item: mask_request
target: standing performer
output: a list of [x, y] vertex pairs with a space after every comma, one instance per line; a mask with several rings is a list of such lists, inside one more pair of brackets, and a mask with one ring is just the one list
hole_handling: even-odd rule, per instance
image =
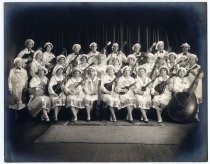
[[118, 72], [121, 68], [121, 67], [118, 57], [113, 57], [111, 61], [110, 65], [113, 65], [115, 69], [115, 72]]
[[136, 82], [134, 90], [136, 101], [136, 108], [140, 108], [141, 114], [142, 112], [142, 117], [144, 122], [148, 123], [148, 119], [146, 113], [146, 111], [150, 109], [151, 105], [151, 101], [150, 88], [148, 83], [152, 82], [150, 78], [146, 76], [146, 68], [143, 66], [139, 66], [137, 70], [138, 70], [138, 75], [136, 79], [135, 78]]
[[133, 78], [130, 76], [131, 72], [131, 68], [129, 66], [125, 66], [122, 70], [123, 74], [123, 76], [118, 79], [115, 90], [118, 94], [120, 94], [119, 98], [120, 100], [120, 104], [119, 108], [124, 108], [126, 107], [128, 111], [128, 119], [131, 124], [133, 122], [133, 118], [132, 114], [133, 108], [135, 104], [135, 97], [133, 91], [134, 86], [135, 82], [134, 78]]
[[164, 42], [163, 41], [159, 41], [156, 45], [156, 49], [157, 51], [154, 55], [156, 61], [158, 57], [163, 58], [164, 58], [167, 63], [168, 56], [168, 52], [164, 50]]
[[84, 103], [84, 99], [85, 95], [83, 91], [83, 87], [82, 86], [84, 82], [84, 78], [83, 80], [80, 75], [82, 74], [81, 70], [77, 67], [73, 69], [72, 74], [73, 76], [69, 79], [64, 88], [66, 95], [67, 95], [66, 108], [70, 108], [73, 114], [73, 122], [76, 122], [77, 120], [77, 116], [79, 109], [81, 109], [85, 108]]
[[122, 65], [122, 64], [127, 62], [127, 60], [125, 54], [120, 51], [117, 50], [119, 50], [119, 46], [118, 43], [114, 43], [112, 46], [112, 50], [113, 52], [112, 53], [108, 55], [107, 60], [108, 64], [112, 63], [112, 61], [111, 61], [113, 57], [118, 57], [121, 67]]
[[79, 63], [80, 55], [81, 45], [77, 44], [74, 44], [72, 48], [73, 52], [73, 53], [68, 55], [66, 59], [66, 62], [68, 66], [71, 65], [73, 65], [73, 67], [77, 66]]
[[48, 122], [50, 121], [48, 114], [51, 108], [51, 104], [49, 96], [46, 96], [47, 87], [48, 79], [44, 76], [47, 74], [48, 70], [44, 67], [38, 67], [37, 71], [36, 76], [32, 77], [32, 78], [29, 85], [30, 89], [30, 99], [28, 105], [28, 109], [30, 113], [33, 117], [36, 117], [38, 113], [42, 111], [41, 119], [44, 121], [44, 120]]
[[110, 121], [116, 122], [117, 120], [115, 114], [115, 108], [118, 108], [120, 104], [119, 97], [119, 95], [114, 91], [115, 85], [114, 81], [111, 86], [111, 90], [110, 88], [109, 90], [103, 85], [111, 82], [117, 77], [114, 74], [115, 70], [113, 66], [112, 65], [108, 65], [106, 70], [107, 74], [102, 77], [101, 83], [102, 97], [102, 101], [105, 102], [108, 107], [108, 108], [110, 111], [111, 112]]
[[60, 65], [56, 65], [53, 70], [52, 76], [49, 82], [48, 91], [50, 96], [52, 107], [52, 108], [54, 111], [54, 121], [58, 121], [58, 114], [61, 108], [61, 107], [65, 106], [66, 98], [66, 97], [63, 91], [63, 82], [65, 78], [65, 76], [63, 76], [63, 70], [64, 68]]
[[22, 58], [18, 57], [14, 59], [14, 68], [10, 70], [8, 81], [9, 94], [15, 98], [16, 100], [16, 102], [9, 104], [9, 108], [14, 109], [15, 113], [15, 120], [18, 120], [19, 118], [19, 113], [16, 111], [23, 110], [21, 109], [25, 108], [25, 104], [22, 101], [22, 93], [23, 89], [27, 87], [27, 82], [28, 78], [26, 70], [22, 68]]
[[25, 42], [25, 48], [18, 53], [17, 57], [19, 57], [23, 59], [23, 68], [25, 68], [27, 64], [27, 63], [31, 63], [31, 62], [33, 58], [34, 49], [33, 51], [32, 49], [34, 46], [34, 41], [31, 39], [27, 39]]
[[155, 62], [154, 61], [154, 55], [151, 53], [149, 53], [145, 56], [147, 57], [147, 62], [145, 64], [141, 65], [146, 68], [147, 76], [150, 77], [150, 75], [154, 66]]
[[187, 43], [183, 43], [181, 46], [182, 50], [182, 53], [178, 54], [177, 57], [177, 62], [182, 61], [180, 64], [180, 67], [186, 67], [188, 63], [187, 63], [186, 59], [188, 59], [191, 54], [192, 53], [187, 52], [190, 50], [190, 45]]
[[53, 48], [53, 47], [52, 43], [48, 42], [46, 44], [45, 42], [44, 49], [45, 47], [45, 51], [42, 55], [44, 56], [42, 57], [43, 63], [44, 63], [46, 68], [48, 68], [48, 70], [52, 70], [53, 66], [54, 68], [55, 62], [53, 63], [54, 58], [55, 60], [55, 55], [51, 52]]
[[97, 55], [98, 57], [99, 53], [97, 50], [98, 46], [97, 48], [97, 43], [93, 42], [89, 45], [89, 47], [91, 50], [87, 55], [88, 59], [88, 63], [91, 64], [91, 63], [98, 64]]
[[86, 95], [85, 94], [84, 102], [87, 113], [87, 121], [90, 121], [91, 120], [90, 111], [92, 110], [94, 101], [96, 101], [98, 98], [98, 92], [99, 78], [97, 76], [97, 72], [95, 68], [93, 67], [89, 67], [88, 72], [88, 77], [85, 81], [84, 86], [84, 91]]
[[[197, 64], [198, 60], [197, 56], [193, 54], [192, 53], [189, 57], [188, 64], [186, 67], [187, 73], [186, 75], [188, 80], [189, 80], [190, 84], [192, 83], [199, 70], [201, 67], [201, 66]], [[199, 77], [198, 83], [197, 87], [196, 87], [194, 92], [196, 96], [197, 100], [197, 103], [200, 104], [202, 103], [202, 79], [204, 76], [204, 75], [202, 72]], [[198, 113], [199, 115], [199, 109], [198, 107], [197, 112], [195, 116], [196, 121], [200, 121], [199, 117]]]
[[36, 76], [36, 73], [38, 69], [38, 67], [44, 67], [44, 64], [42, 58], [42, 52], [43, 51], [39, 50], [35, 52], [34, 55], [33, 60], [31, 64], [30, 73], [31, 76], [34, 77]]
[[97, 57], [98, 62], [97, 63], [99, 64], [94, 65], [95, 69], [96, 69], [98, 78], [100, 78], [101, 79], [103, 75], [107, 74], [106, 73], [106, 69], [107, 67], [106, 63], [103, 62], [106, 60], [104, 54], [99, 54]]
[[[169, 90], [172, 90], [172, 83], [171, 85], [170, 81], [167, 81], [169, 77], [168, 75], [169, 71], [167, 67], [165, 66], [161, 66], [159, 70], [160, 74], [159, 75], [155, 80], [153, 84], [153, 89], [152, 87], [151, 93], [154, 97], [152, 101], [152, 107], [156, 110], [158, 121], [158, 123], [162, 123], [162, 119], [161, 114], [164, 109], [165, 109], [169, 102], [171, 98], [171, 91]], [[165, 89], [163, 89], [163, 93], [159, 93], [156, 89], [157, 85], [164, 81], [167, 82], [166, 85]]]

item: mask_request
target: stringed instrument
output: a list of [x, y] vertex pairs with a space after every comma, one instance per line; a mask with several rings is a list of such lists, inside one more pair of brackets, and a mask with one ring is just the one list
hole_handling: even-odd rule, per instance
[[163, 81], [156, 85], [154, 89], [156, 89], [154, 90], [160, 94], [163, 94], [169, 81], [172, 77], [177, 76], [174, 74], [172, 75], [165, 81]]
[[122, 52], [123, 52], [124, 47], [127, 45], [127, 41], [124, 41], [124, 42], [119, 51], [118, 55]]
[[194, 66], [188, 70], [185, 76], [186, 78], [188, 76], [191, 70], [198, 68], [198, 65], [196, 65]]
[[153, 67], [149, 77], [151, 78], [149, 79], [153, 79], [151, 80], [155, 79], [154, 75], [155, 73], [156, 68], [157, 70], [157, 65], [159, 61], [159, 60], [162, 58], [158, 57]]
[[61, 95], [60, 94], [62, 91], [62, 84], [63, 82], [62, 81], [58, 81], [57, 84], [53, 85], [52, 88], [57, 95]]
[[[130, 88], [136, 84], [136, 82], [133, 83], [128, 86], [123, 87], [120, 89], [125, 89], [129, 90]], [[126, 93], [127, 92], [122, 92], [124, 91], [118, 93], [121, 95], [122, 95]]]
[[104, 84], [104, 86], [108, 91], [112, 91], [112, 87], [113, 83], [117, 81], [121, 75], [122, 73], [120, 68], [118, 72], [117, 72], [116, 76], [111, 82], [107, 83]]
[[[175, 68], [175, 66], [176, 66], [182, 62], [184, 61], [178, 61], [177, 63], [172, 66], [173, 67], [169, 69], [170, 73], [174, 73], [173, 72]], [[185, 59], [184, 62], [189, 60], [187, 59]]]
[[202, 73], [202, 69], [200, 68], [192, 83], [186, 92], [179, 92], [174, 94], [168, 105], [167, 110], [169, 117], [173, 120], [177, 122], [186, 122], [188, 121], [195, 116], [195, 114], [197, 111], [198, 106], [196, 97], [194, 92], [198, 84], [200, 74]]
[[138, 55], [136, 56], [138, 61], [138, 64], [141, 65], [145, 64], [147, 61], [147, 57], [146, 57], [148, 53], [151, 53], [153, 48], [157, 45], [156, 44], [155, 41], [150, 48], [143, 54], [139, 56]]
[[104, 54], [107, 50], [107, 48], [110, 44], [111, 46], [111, 41], [109, 41], [106, 45], [101, 51], [100, 53]]

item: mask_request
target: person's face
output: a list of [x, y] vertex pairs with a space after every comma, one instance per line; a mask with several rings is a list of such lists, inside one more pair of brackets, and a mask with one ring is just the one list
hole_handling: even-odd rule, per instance
[[87, 58], [86, 57], [82, 57], [81, 59], [81, 63], [87, 63]]
[[32, 42], [28, 42], [26, 46], [27, 49], [30, 50], [33, 48], [34, 44]]
[[159, 65], [163, 65], [165, 62], [164, 58], [159, 59], [159, 63], [158, 61]]
[[65, 58], [60, 58], [59, 61], [59, 65], [61, 65], [65, 64]]
[[108, 68], [107, 71], [108, 76], [109, 75], [113, 75], [114, 74], [114, 70], [112, 68]]
[[119, 47], [120, 46], [113, 46], [113, 51], [116, 52], [118, 51]]
[[184, 53], [187, 53], [189, 51], [189, 47], [185, 46], [182, 48], [182, 49]]
[[75, 46], [74, 49], [74, 51], [77, 55], [79, 53], [80, 49], [80, 47], [79, 46]]
[[63, 73], [63, 69], [61, 68], [59, 68], [56, 72], [57, 75], [62, 75]]
[[119, 62], [117, 58], [113, 58], [112, 63], [114, 64], [112, 65], [117, 65]]
[[129, 65], [133, 66], [135, 64], [135, 60], [133, 58], [129, 58], [128, 61]]
[[22, 62], [18, 61], [17, 61], [15, 65], [17, 69], [18, 68], [22, 68]]
[[189, 62], [190, 65], [192, 65], [196, 64], [196, 62], [195, 58], [190, 57], [188, 62]]
[[159, 51], [163, 51], [164, 49], [164, 44], [160, 43], [159, 45], [158, 43], [158, 49]]
[[96, 45], [92, 45], [91, 48], [92, 52], [96, 52], [97, 48], [97, 46]]
[[167, 75], [167, 71], [165, 69], [161, 69], [160, 71], [160, 75], [163, 76]]
[[47, 45], [46, 47], [46, 51], [49, 52], [51, 52], [52, 48], [50, 45]]
[[134, 48], [134, 52], [139, 52], [141, 47], [139, 46], [135, 46]]
[[96, 76], [95, 75], [95, 70], [94, 69], [90, 69], [89, 71], [89, 75], [92, 77]]
[[172, 55], [169, 56], [169, 61], [172, 62], [176, 60], [176, 58]]
[[153, 63], [154, 59], [153, 57], [148, 57], [147, 60], [148, 63]]
[[129, 76], [131, 71], [129, 70], [131, 69], [125, 69], [123, 73], [125, 77], [126, 76]]
[[39, 69], [41, 70], [38, 70], [38, 76], [44, 76], [45, 75], [45, 71], [43, 69]]
[[40, 53], [38, 53], [35, 58], [37, 59], [35, 60], [39, 60], [42, 59], [42, 54]]
[[184, 77], [186, 73], [184, 70], [179, 70], [179, 74], [177, 74], [181, 77]]
[[138, 71], [138, 75], [141, 77], [145, 75], [145, 70], [143, 69], [139, 69]]
[[80, 76], [80, 72], [76, 70], [75, 72], [74, 70], [74, 77], [79, 77]]
[[102, 57], [98, 57], [98, 63], [102, 64], [101, 63], [103, 62], [104, 58]]

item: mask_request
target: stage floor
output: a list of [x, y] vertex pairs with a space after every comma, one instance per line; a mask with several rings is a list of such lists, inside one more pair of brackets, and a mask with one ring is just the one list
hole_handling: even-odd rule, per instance
[[[13, 162], [144, 162], [148, 161], [152, 162], [167, 161], [203, 161], [207, 160], [207, 154], [203, 153], [203, 148], [197, 145], [199, 141], [194, 133], [199, 124], [192, 123], [183, 125], [166, 122], [162, 124], [152, 121], [148, 124], [136, 121], [133, 125], [123, 121], [119, 121], [116, 123], [110, 123], [109, 121], [95, 122], [90, 122], [80, 121], [75, 124], [73, 124], [67, 121], [59, 121], [58, 123], [48, 124], [39, 123], [30, 121], [31, 122], [19, 123], [15, 122], [11, 124], [11, 129], [6, 131], [5, 142], [6, 140], [5, 155], [5, 160]], [[148, 131], [152, 131], [154, 127], [158, 129], [164, 128], [166, 130], [172, 128], [179, 128], [183, 126], [192, 129], [188, 131], [188, 137], [180, 144], [173, 144], [165, 143], [167, 144], [129, 143], [87, 143], [57, 142], [58, 143], [51, 142], [47, 143], [43, 142], [33, 142], [46, 133], [53, 125], [62, 129], [62, 127], [67, 128], [75, 127], [79, 128], [79, 126], [93, 127], [93, 126], [98, 128], [111, 126], [116, 129], [119, 127], [123, 127], [128, 129], [133, 127], [138, 128], [147, 128]], [[134, 131], [130, 129], [131, 135], [136, 135]], [[157, 132], [154, 136], [159, 137]], [[186, 134], [186, 131], [182, 132]]]

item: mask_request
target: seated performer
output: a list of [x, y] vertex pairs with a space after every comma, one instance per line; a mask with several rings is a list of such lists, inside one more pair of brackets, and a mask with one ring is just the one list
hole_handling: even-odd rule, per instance
[[[83, 102], [85, 95], [83, 91], [83, 87], [82, 86], [84, 82], [84, 78], [83, 80], [80, 75], [82, 73], [80, 69], [77, 68], [79, 67], [75, 67], [72, 71], [72, 76], [67, 82], [64, 88], [64, 90], [67, 96], [66, 104], [66, 108], [70, 108], [73, 114], [73, 122], [76, 122], [77, 120], [77, 115], [79, 110], [84, 108], [84, 102]], [[90, 119], [90, 117], [87, 118]]]
[[141, 65], [146, 68], [147, 76], [150, 77], [150, 75], [154, 66], [155, 62], [154, 64], [154, 55], [151, 53], [149, 53], [145, 56], [147, 57], [147, 62], [145, 64]]
[[167, 51], [164, 50], [164, 42], [163, 41], [159, 41], [156, 45], [156, 49], [157, 51], [154, 55], [156, 61], [158, 57], [163, 58], [164, 58], [167, 63], [168, 55]]
[[50, 121], [48, 114], [51, 108], [51, 104], [49, 96], [45, 96], [47, 95], [47, 86], [48, 80], [45, 76], [47, 73], [48, 72], [46, 68], [44, 67], [38, 67], [36, 74], [37, 74], [36, 76], [32, 77], [32, 78], [29, 85], [30, 89], [30, 99], [28, 105], [28, 109], [30, 113], [33, 117], [36, 117], [39, 112], [42, 112], [41, 118], [44, 122], [44, 120], [48, 122]]
[[116, 85], [115, 90], [120, 96], [119, 97], [120, 101], [120, 105], [119, 108], [124, 108], [126, 107], [128, 111], [128, 119], [131, 124], [133, 122], [133, 118], [132, 114], [133, 108], [135, 104], [135, 97], [133, 91], [133, 90], [135, 83], [135, 79], [130, 76], [131, 72], [131, 68], [128, 66], [126, 66], [122, 68], [123, 76], [119, 78]]
[[127, 59], [125, 55], [125, 54], [120, 51], [118, 51], [119, 49], [119, 45], [116, 43], [115, 42], [112, 46], [112, 53], [108, 55], [107, 60], [107, 64], [110, 64], [113, 57], [118, 57], [120, 64], [121, 67], [124, 62], [124, 65], [127, 61]]
[[180, 63], [180, 67], [186, 67], [187, 65], [187, 61], [184, 60], [188, 59], [191, 54], [190, 52], [189, 54], [190, 46], [188, 43], [184, 43], [181, 45], [182, 51], [182, 53], [178, 54], [177, 57], [177, 61], [178, 63], [181, 59], [182, 62]]
[[138, 75], [135, 80], [136, 80], [136, 82], [134, 90], [136, 100], [136, 104], [135, 106], [141, 110], [142, 116], [144, 122], [148, 123], [148, 119], [146, 113], [146, 111], [150, 109], [151, 105], [151, 101], [150, 88], [149, 84], [151, 81], [151, 79], [146, 76], [146, 68], [143, 66], [137, 67]]
[[[189, 55], [188, 65], [186, 67], [187, 73], [186, 75], [188, 80], [191, 85], [193, 81], [198, 72], [201, 67], [201, 66], [197, 64], [198, 60], [197, 56], [193, 54]], [[202, 103], [202, 79], [204, 76], [204, 75], [202, 72], [199, 77], [198, 83], [197, 87], [196, 87], [194, 92], [196, 96], [197, 100], [197, 103], [200, 104]], [[198, 114], [199, 113], [199, 109], [198, 107], [197, 112], [195, 116], [196, 121], [200, 121]]]
[[107, 74], [106, 73], [106, 69], [107, 67], [106, 63], [103, 62], [106, 60], [106, 59], [104, 55], [105, 54], [99, 54], [97, 57], [98, 62], [97, 63], [99, 64], [94, 65], [95, 69], [96, 69], [98, 78], [100, 78], [101, 79], [103, 75]]
[[128, 55], [127, 60], [129, 68], [130, 66], [131, 68], [131, 75], [134, 79], [135, 78], [137, 73], [136, 70], [137, 66], [138, 68], [137, 57], [136, 59], [135, 55]]
[[61, 108], [61, 107], [65, 106], [66, 98], [66, 97], [63, 90], [63, 82], [65, 78], [65, 76], [63, 74], [63, 67], [60, 65], [56, 65], [53, 70], [52, 76], [49, 82], [48, 91], [50, 96], [52, 107], [52, 108], [54, 111], [54, 121], [58, 121], [58, 114]]
[[23, 68], [24, 68], [32, 61], [33, 57], [34, 50], [31, 49], [34, 47], [34, 41], [31, 39], [27, 39], [25, 42], [25, 48], [18, 53], [17, 57], [19, 57], [23, 59]]
[[14, 97], [16, 101], [15, 102], [11, 104], [9, 102], [9, 107], [10, 109], [14, 109], [15, 113], [15, 120], [21, 119], [18, 117], [21, 117], [19, 112], [17, 111], [23, 110], [21, 109], [25, 108], [25, 104], [22, 100], [22, 95], [23, 89], [27, 87], [27, 82], [28, 78], [26, 70], [22, 68], [22, 58], [18, 57], [14, 59], [14, 68], [10, 70], [8, 81], [9, 94]]
[[[82, 74], [80, 75], [84, 78], [86, 75], [86, 69], [87, 69], [89, 65], [88, 60], [88, 56], [86, 54], [82, 54], [84, 55], [81, 55], [80, 60], [80, 64], [76, 67], [81, 70]], [[98, 62], [99, 61], [95, 62], [98, 63]]]
[[90, 111], [92, 110], [94, 101], [96, 101], [98, 99], [99, 87], [100, 89], [99, 83], [100, 85], [99, 80], [100, 80], [97, 76], [97, 72], [95, 68], [96, 67], [89, 67], [87, 74], [88, 72], [88, 78], [85, 80], [83, 88], [85, 93], [85, 95], [84, 102], [87, 113], [87, 121], [90, 121], [91, 119]]
[[44, 63], [46, 68], [48, 68], [48, 70], [50, 70], [54, 67], [55, 63], [55, 62], [53, 63], [54, 58], [55, 60], [55, 55], [51, 52], [53, 48], [53, 47], [52, 43], [48, 42], [46, 44], [45, 42], [44, 49], [45, 47], [45, 51], [42, 55], [44, 56], [42, 57], [43, 63]]
[[171, 99], [171, 95], [172, 85], [170, 81], [167, 82], [165, 89], [163, 89], [163, 93], [160, 93], [154, 88], [158, 87], [155, 85], [159, 84], [164, 81], [167, 81], [169, 77], [168, 75], [169, 71], [167, 67], [165, 66], [161, 66], [159, 70], [160, 74], [159, 75], [155, 80], [153, 84], [153, 86], [151, 90], [151, 93], [154, 97], [152, 101], [152, 107], [156, 110], [158, 121], [158, 123], [162, 123], [162, 119], [161, 114], [162, 112], [166, 107]]
[[170, 52], [169, 55], [167, 65], [168, 68], [170, 73], [169, 72], [170, 76], [172, 74], [177, 74], [179, 67], [179, 65], [176, 60], [177, 58], [177, 54], [173, 52]]
[[190, 84], [187, 78], [186, 76], [185, 78], [185, 76], [187, 72], [187, 70], [185, 68], [181, 67], [180, 67], [178, 71], [178, 76], [174, 77], [173, 83], [173, 87], [172, 91], [175, 93], [179, 92], [183, 92], [187, 91], [187, 90], [190, 86]]
[[89, 47], [91, 50], [87, 55], [88, 59], [88, 63], [91, 64], [92, 63], [97, 64], [98, 60], [97, 59], [98, 54], [99, 56], [99, 52], [97, 50], [98, 46], [97, 48], [97, 43], [93, 42], [89, 45]]
[[[110, 111], [111, 112], [110, 121], [116, 122], [117, 120], [115, 114], [115, 108], [118, 108], [120, 104], [119, 97], [119, 95], [114, 91], [115, 85], [114, 79], [117, 77], [114, 74], [115, 70], [113, 66], [112, 65], [108, 65], [106, 70], [107, 74], [102, 77], [101, 84], [102, 96], [102, 101], [105, 102], [108, 107], [108, 108]], [[108, 83], [112, 83], [110, 84], [112, 85], [108, 86], [112, 88], [105, 88], [107, 87], [103, 85]]]
[[34, 55], [33, 60], [30, 67], [30, 75], [31, 77], [35, 77], [36, 75], [36, 73], [38, 69], [38, 67], [44, 67], [44, 64], [42, 59], [43, 55], [42, 57], [42, 52], [43, 51], [39, 50], [35, 52]]

